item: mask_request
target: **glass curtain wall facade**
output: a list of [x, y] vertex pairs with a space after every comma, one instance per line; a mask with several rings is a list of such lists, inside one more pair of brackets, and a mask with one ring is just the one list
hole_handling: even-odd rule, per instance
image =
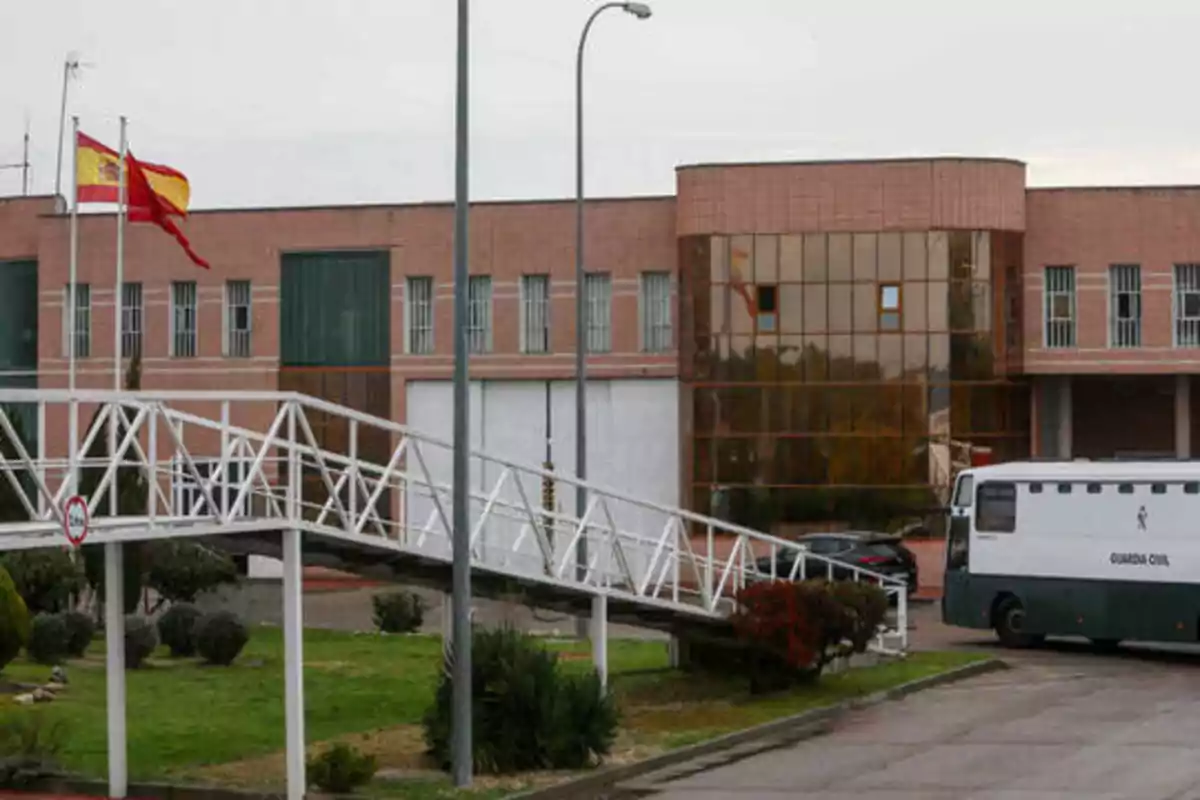
[[694, 509], [769, 531], [791, 523], [838, 522], [882, 528], [920, 520], [947, 501], [951, 475], [985, 447], [994, 461], [1028, 457], [1029, 401], [1026, 386], [1006, 378], [1014, 347], [1019, 348], [1018, 286], [1005, 286], [1020, 272], [1021, 234], [984, 231], [929, 231], [687, 237], [681, 241], [683, 418], [691, 430], [682, 459]]

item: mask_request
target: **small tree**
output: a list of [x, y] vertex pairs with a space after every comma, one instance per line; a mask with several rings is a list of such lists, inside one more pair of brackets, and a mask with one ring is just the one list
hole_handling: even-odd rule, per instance
[[160, 595], [155, 609], [166, 603], [194, 603], [199, 595], [227, 584], [236, 584], [238, 580], [238, 571], [231, 557], [193, 541], [167, 539], [148, 543], [146, 550], [146, 584]]

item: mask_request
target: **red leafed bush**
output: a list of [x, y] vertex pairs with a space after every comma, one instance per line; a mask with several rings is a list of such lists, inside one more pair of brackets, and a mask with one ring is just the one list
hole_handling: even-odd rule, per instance
[[746, 650], [752, 691], [781, 690], [795, 683], [816, 680], [826, 665], [836, 658], [863, 651], [882, 622], [887, 609], [886, 595], [879, 588], [862, 584], [830, 584], [823, 581], [787, 582], [760, 582], [747, 587], [738, 594], [739, 607], [733, 618], [734, 631]]

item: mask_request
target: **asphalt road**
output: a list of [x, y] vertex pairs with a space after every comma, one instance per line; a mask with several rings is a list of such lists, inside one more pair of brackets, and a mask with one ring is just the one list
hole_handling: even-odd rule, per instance
[[[1170, 652], [1131, 649], [1111, 656], [1094, 653], [1084, 644], [1062, 643], [1033, 651], [999, 651], [1012, 668], [852, 713], [828, 734], [780, 750], [764, 753], [662, 786], [655, 800], [778, 800], [783, 797], [848, 800], [1200, 800], [1200, 648], [1176, 648]], [[936, 607], [916, 611], [913, 644], [918, 647], [995, 649], [988, 634], [947, 630], [936, 621]]]

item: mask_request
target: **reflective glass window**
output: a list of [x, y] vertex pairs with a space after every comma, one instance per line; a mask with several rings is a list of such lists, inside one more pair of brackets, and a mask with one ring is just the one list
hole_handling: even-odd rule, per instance
[[779, 237], [779, 279], [780, 283], [795, 282], [803, 281], [803, 237], [799, 235], [788, 235]]
[[810, 282], [824, 283], [828, 280], [827, 266], [826, 236], [822, 234], [809, 234], [804, 236], [803, 270], [805, 281]]
[[828, 262], [829, 268], [828, 279], [831, 283], [851, 281], [853, 276], [852, 271], [852, 240], [850, 234], [830, 234], [828, 238]]

